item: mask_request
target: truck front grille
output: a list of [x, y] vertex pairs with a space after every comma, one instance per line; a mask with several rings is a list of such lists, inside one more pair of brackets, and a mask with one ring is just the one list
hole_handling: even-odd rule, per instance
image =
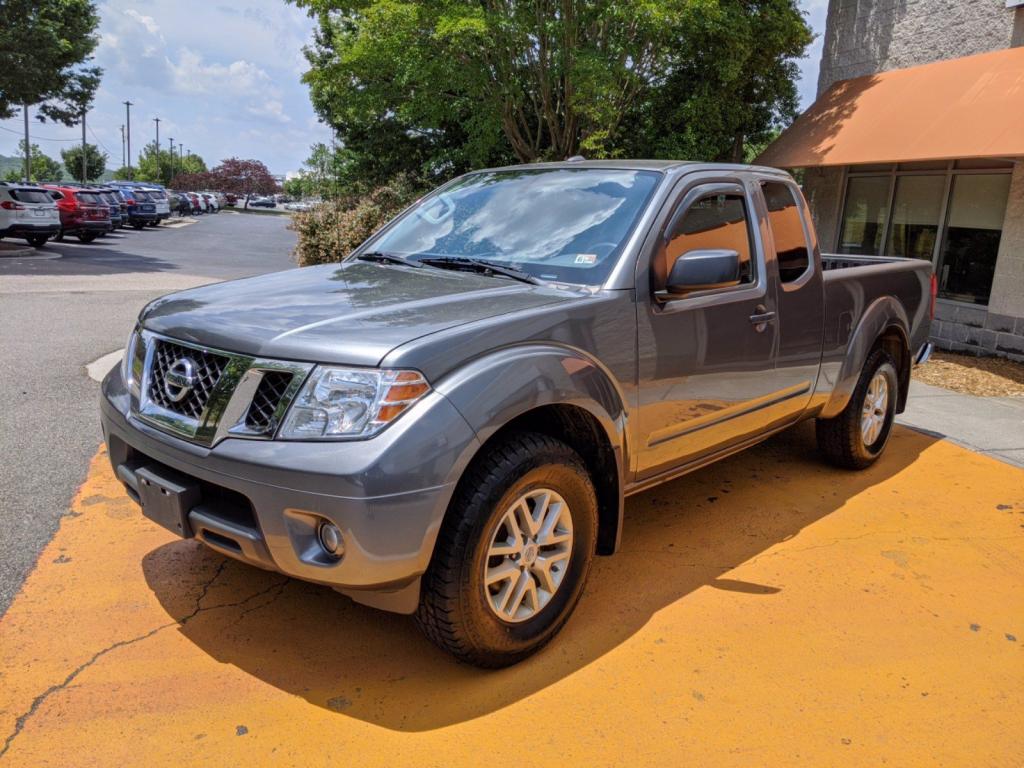
[[293, 379], [293, 372], [266, 371], [256, 391], [245, 418], [245, 426], [254, 433], [263, 434], [271, 432], [276, 425], [274, 417]]
[[[212, 393], [229, 362], [228, 357], [173, 343], [163, 339], [155, 339], [152, 363], [149, 379], [149, 398], [162, 408], [198, 421], [202, 417]], [[191, 366], [193, 384], [179, 400], [174, 397], [181, 390], [174, 382], [168, 383], [167, 377], [172, 368], [178, 366], [179, 371], [186, 364]]]

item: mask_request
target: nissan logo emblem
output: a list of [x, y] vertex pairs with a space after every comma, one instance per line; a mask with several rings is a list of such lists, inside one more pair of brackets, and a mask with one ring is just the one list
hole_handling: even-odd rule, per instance
[[174, 361], [164, 376], [163, 389], [168, 398], [173, 402], [180, 402], [191, 392], [196, 383], [195, 363], [191, 358], [183, 357]]

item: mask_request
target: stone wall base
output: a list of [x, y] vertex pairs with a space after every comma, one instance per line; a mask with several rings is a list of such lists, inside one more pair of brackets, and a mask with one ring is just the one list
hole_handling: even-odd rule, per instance
[[1024, 362], [1024, 318], [1017, 318], [988, 311], [984, 306], [972, 306], [943, 301], [939, 299], [936, 304], [936, 316], [932, 323], [930, 340], [939, 349], [970, 354], [1005, 357], [1018, 362]]

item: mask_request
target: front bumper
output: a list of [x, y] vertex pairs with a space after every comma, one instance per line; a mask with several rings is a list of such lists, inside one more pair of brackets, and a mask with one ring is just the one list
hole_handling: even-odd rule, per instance
[[[425, 571], [456, 480], [477, 444], [476, 436], [455, 408], [442, 396], [433, 392], [390, 428], [371, 440], [344, 442], [301, 442], [229, 438], [208, 449], [162, 432], [128, 414], [129, 397], [117, 367], [104, 380], [101, 401], [102, 427], [113, 469], [135, 501], [139, 501], [139, 471], [145, 469], [199, 484], [200, 499], [187, 513], [191, 531], [184, 531], [225, 555], [304, 580], [329, 585], [364, 603], [391, 610], [412, 613], [418, 600], [420, 575]], [[344, 534], [345, 555], [336, 562], [324, 557], [315, 533], [320, 519], [332, 521]]]

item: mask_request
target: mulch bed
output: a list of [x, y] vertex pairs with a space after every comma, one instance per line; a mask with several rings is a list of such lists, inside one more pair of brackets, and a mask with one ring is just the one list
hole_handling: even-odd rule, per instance
[[973, 356], [942, 351], [935, 351], [927, 363], [914, 369], [911, 377], [927, 384], [943, 387], [961, 393], [979, 396], [1024, 397], [1024, 364], [1002, 358]]

